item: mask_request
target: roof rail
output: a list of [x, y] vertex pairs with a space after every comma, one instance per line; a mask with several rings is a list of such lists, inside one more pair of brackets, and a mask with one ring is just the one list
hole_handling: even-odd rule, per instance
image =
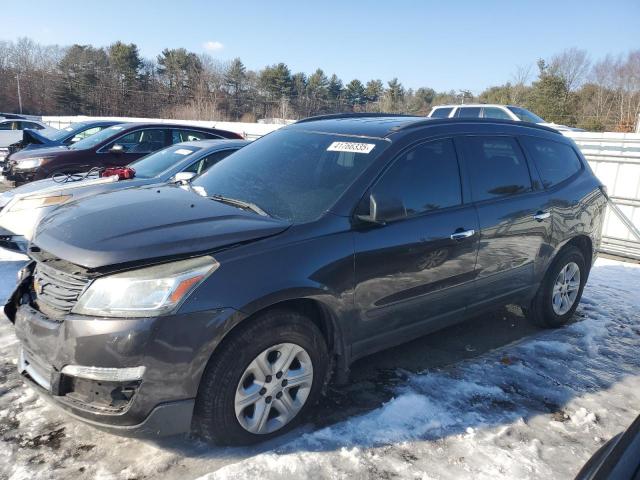
[[323, 120], [339, 119], [344, 118], [365, 118], [388, 117], [401, 117], [414, 118], [417, 116], [413, 115], [377, 112], [379, 113], [347, 113], [329, 114], [309, 117], [299, 120], [294, 123], [304, 123]]
[[495, 123], [534, 128], [562, 135], [560, 131], [550, 127], [529, 122], [501, 119], [469, 118], [443, 118], [439, 119], [433, 118], [427, 118], [424, 120], [418, 121], [394, 127], [392, 131], [399, 131], [426, 126], [430, 126], [438, 124], [447, 123]]

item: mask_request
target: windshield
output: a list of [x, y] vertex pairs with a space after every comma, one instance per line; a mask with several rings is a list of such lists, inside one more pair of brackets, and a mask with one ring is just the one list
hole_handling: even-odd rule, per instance
[[105, 129], [97, 133], [77, 142], [69, 147], [70, 149], [77, 150], [81, 150], [91, 148], [108, 139], [112, 136], [116, 134], [124, 128], [124, 127], [117, 125], [110, 127]]
[[268, 135], [245, 147], [213, 166], [193, 183], [194, 187], [201, 187], [208, 196], [218, 195], [254, 204], [272, 216], [298, 223], [314, 220], [333, 205], [352, 183], [390, 143], [383, 139], [374, 139], [296, 130], [282, 129]]
[[522, 121], [534, 123], [546, 123], [545, 120], [529, 111], [525, 109], [519, 107], [507, 106], [508, 109], [512, 112]]
[[135, 170], [135, 177], [144, 178], [152, 178], [157, 176], [169, 169], [201, 149], [198, 147], [174, 145], [146, 156], [128, 165]]

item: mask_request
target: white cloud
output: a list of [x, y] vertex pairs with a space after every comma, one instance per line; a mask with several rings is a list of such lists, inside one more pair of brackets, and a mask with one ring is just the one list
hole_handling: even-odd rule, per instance
[[221, 42], [217, 41], [208, 41], [203, 44], [203, 48], [208, 51], [211, 52], [216, 52], [221, 50], [225, 47], [224, 46]]

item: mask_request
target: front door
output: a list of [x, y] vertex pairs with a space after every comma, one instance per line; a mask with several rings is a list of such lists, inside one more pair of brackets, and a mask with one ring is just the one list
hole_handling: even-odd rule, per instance
[[398, 342], [416, 335], [418, 331], [431, 329], [429, 325], [450, 314], [464, 311], [473, 281], [478, 241], [478, 223], [475, 207], [463, 204], [460, 171], [455, 148], [452, 139], [438, 139], [413, 147], [398, 157], [370, 191], [375, 198], [393, 199], [404, 206], [404, 212], [398, 218], [383, 225], [362, 225], [354, 231], [356, 287], [354, 293], [359, 322], [354, 333], [354, 352], [374, 350], [393, 339]]

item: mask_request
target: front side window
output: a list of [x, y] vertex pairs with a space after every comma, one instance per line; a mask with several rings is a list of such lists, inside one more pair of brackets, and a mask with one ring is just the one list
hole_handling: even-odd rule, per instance
[[296, 129], [283, 128], [255, 141], [214, 165], [194, 182], [194, 186], [202, 187], [207, 196], [218, 195], [255, 204], [272, 216], [296, 223], [302, 223], [315, 220], [332, 207], [354, 181], [390, 144], [388, 140], [377, 138], [365, 138]]
[[422, 144], [401, 155], [385, 173], [372, 190], [373, 195], [382, 198], [401, 200], [407, 216], [412, 216], [432, 210], [454, 206], [462, 203], [459, 168], [454, 146], [450, 139], [443, 139]]
[[453, 108], [449, 107], [445, 107], [447, 108], [437, 108], [431, 113], [430, 117], [433, 118], [448, 118]]
[[2, 122], [4, 123], [0, 123], [0, 130], [13, 130], [14, 128], [14, 124], [17, 122]]
[[465, 138], [465, 157], [469, 172], [474, 200], [479, 201], [517, 194], [531, 191], [532, 187], [528, 167], [521, 151], [515, 139], [510, 137], [493, 137], [471, 136]]
[[455, 117], [462, 118], [479, 118], [481, 114], [482, 108], [480, 107], [459, 107]]
[[107, 149], [114, 145], [121, 145], [124, 149], [124, 153], [149, 153], [157, 151], [165, 146], [165, 134], [166, 130], [162, 129], [154, 128], [155, 129], [138, 130], [127, 134], [115, 140]]
[[511, 117], [504, 111], [500, 108], [494, 107], [484, 107], [483, 112], [483, 118], [503, 119], [507, 120], [511, 120]]
[[533, 137], [522, 137], [522, 141], [527, 152], [535, 164], [542, 180], [543, 186], [547, 188], [562, 182], [575, 174], [583, 168], [581, 162], [575, 151], [568, 145], [561, 143]]
[[175, 145], [155, 152], [129, 164], [136, 172], [136, 177], [145, 178], [152, 178], [158, 176], [178, 163], [183, 161], [202, 149], [195, 147], [187, 147]]

